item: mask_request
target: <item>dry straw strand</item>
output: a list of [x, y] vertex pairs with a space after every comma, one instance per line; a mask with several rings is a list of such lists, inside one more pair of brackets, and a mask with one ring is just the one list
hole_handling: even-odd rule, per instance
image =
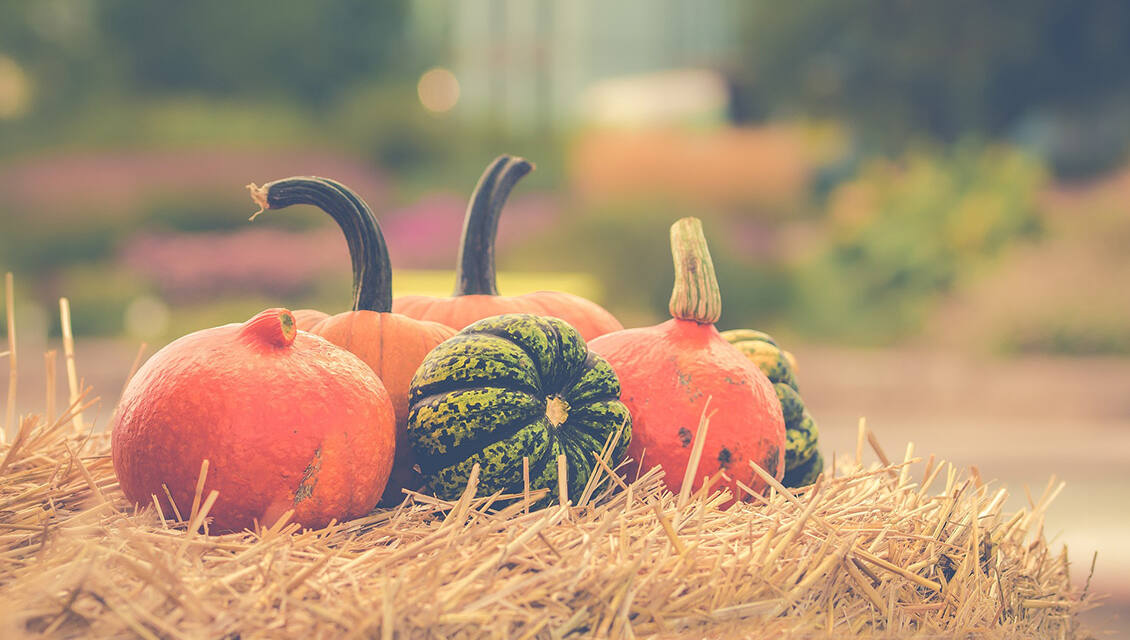
[[14, 422], [18, 375], [16, 333], [14, 305], [14, 278], [12, 272], [6, 272], [5, 277], [5, 295], [8, 349], [5, 353], [9, 361], [9, 378], [4, 427], [0, 432], [0, 444], [6, 443], [8, 434]]
[[[80, 392], [75, 355], [75, 347], [72, 329], [69, 300], [63, 296], [59, 301], [61, 327], [71, 404], [75, 402]], [[73, 429], [77, 433], [85, 432], [85, 428], [82, 413], [78, 412], [72, 416]]]

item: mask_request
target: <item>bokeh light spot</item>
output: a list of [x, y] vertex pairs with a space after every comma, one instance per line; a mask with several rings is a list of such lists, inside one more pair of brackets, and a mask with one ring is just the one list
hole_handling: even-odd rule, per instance
[[454, 74], [448, 69], [437, 67], [427, 71], [420, 77], [417, 88], [420, 101], [424, 108], [435, 113], [443, 113], [449, 111], [457, 104], [460, 93], [459, 83]]
[[26, 114], [30, 107], [31, 97], [31, 88], [30, 81], [23, 69], [11, 58], [0, 54], [0, 119], [14, 119]]

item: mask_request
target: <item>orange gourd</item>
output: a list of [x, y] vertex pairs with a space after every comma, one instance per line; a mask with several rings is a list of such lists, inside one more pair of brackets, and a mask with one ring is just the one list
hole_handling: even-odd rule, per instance
[[298, 204], [306, 204], [318, 207], [333, 217], [345, 234], [352, 258], [354, 278], [354, 298], [352, 310], [331, 316], [310, 310], [303, 310], [305, 329], [355, 354], [379, 376], [391, 397], [396, 417], [396, 457], [391, 476], [382, 498], [382, 504], [397, 503], [403, 498], [402, 489], [416, 489], [422, 486], [422, 479], [414, 467], [417, 461], [407, 441], [408, 388], [413, 375], [425, 356], [437, 345], [455, 334], [455, 330], [439, 323], [414, 319], [391, 311], [391, 269], [386, 245], [378, 223], [367, 204], [343, 184], [323, 178], [293, 177], [268, 183], [260, 187], [249, 185], [253, 198], [263, 210], [279, 209]]
[[395, 427], [392, 403], [380, 380], [359, 358], [323, 339], [297, 330], [290, 311], [277, 308], [264, 310], [246, 322], [196, 331], [165, 346], [142, 366], [126, 387], [112, 425], [112, 458], [123, 494], [136, 504], [147, 505], [159, 499], [165, 514], [189, 517], [203, 460], [209, 460], [202, 497], [216, 490], [220, 493], [209, 511], [213, 531], [239, 530], [259, 524], [269, 526], [291, 509], [294, 521], [313, 529], [369, 513], [381, 495], [393, 464]]
[[671, 243], [675, 267], [675, 286], [669, 307], [673, 319], [652, 327], [628, 329], [598, 337], [589, 343], [590, 349], [610, 362], [621, 382], [621, 398], [632, 415], [633, 436], [627, 455], [649, 468], [657, 464], [663, 468], [667, 485], [674, 493], [681, 490], [700, 420], [709, 400], [709, 423], [699, 464], [694, 473], [693, 489], [700, 487], [704, 476], [726, 473], [717, 486], [727, 486], [734, 497], [752, 498], [740, 485], [762, 493], [767, 486], [748, 463], [752, 460], [780, 480], [784, 471], [785, 423], [774, 388], [758, 367], [722, 337], [714, 325], [721, 313], [721, 297], [699, 219], [683, 218], [671, 227]]
[[597, 304], [573, 294], [553, 291], [540, 291], [518, 296], [501, 296], [497, 290], [494, 247], [500, 213], [513, 186], [534, 167], [525, 159], [503, 155], [496, 159], [483, 174], [472, 195], [465, 218], [456, 275], [456, 287], [453, 297], [402, 296], [393, 302], [393, 311], [416, 318], [435, 321], [459, 330], [483, 318], [506, 313], [527, 313], [560, 318], [576, 328], [585, 341], [623, 328], [617, 319]]

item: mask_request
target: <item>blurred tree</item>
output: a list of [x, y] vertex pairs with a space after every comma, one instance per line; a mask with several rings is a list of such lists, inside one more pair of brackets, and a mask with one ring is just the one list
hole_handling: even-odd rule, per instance
[[99, 4], [99, 23], [128, 70], [130, 84], [140, 92], [194, 92], [217, 95], [246, 95], [289, 98], [314, 107], [328, 105], [344, 89], [389, 70], [397, 51], [406, 11], [404, 0], [335, 0], [331, 1], [277, 0], [267, 3], [250, 0], [199, 0], [193, 3], [170, 0], [105, 0]]
[[0, 52], [26, 68], [35, 90], [35, 116], [42, 119], [75, 112], [77, 108], [106, 96], [122, 97], [170, 94], [287, 100], [305, 106], [322, 107], [333, 102], [345, 90], [361, 82], [372, 81], [407, 65], [398, 65], [407, 10], [405, 0], [328, 0], [321, 2], [282, 0], [266, 3], [249, 0], [200, 0], [193, 2], [161, 0], [0, 0]]
[[787, 109], [847, 117], [869, 138], [884, 148], [901, 148], [917, 134], [925, 133], [949, 142], [971, 133], [997, 135], [1010, 132], [1028, 111], [1037, 108], [1074, 112], [1128, 99], [1130, 85], [1125, 63], [1130, 59], [1130, 4], [1122, 0], [1026, 0], [922, 2], [907, 0], [798, 0], [791, 2], [756, 0], [745, 5], [743, 51], [738, 67], [744, 113], [756, 117]]

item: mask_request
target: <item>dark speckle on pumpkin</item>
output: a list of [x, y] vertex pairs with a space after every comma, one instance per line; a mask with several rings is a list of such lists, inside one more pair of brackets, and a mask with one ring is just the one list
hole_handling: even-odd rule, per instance
[[691, 444], [692, 440], [692, 434], [689, 429], [685, 427], [681, 427], [678, 432], [678, 436], [683, 447], [687, 447]]
[[728, 468], [728, 467], [732, 461], [732, 454], [728, 448], [723, 447], [720, 451], [718, 455], [718, 459], [720, 464], [722, 468]]
[[780, 454], [779, 447], [770, 444], [766, 448], [766, 455], [764, 467], [766, 472], [773, 477], [777, 477], [778, 462], [778, 458]]
[[296, 490], [293, 503], [297, 506], [302, 501], [311, 497], [318, 480], [318, 474], [320, 470], [322, 462], [322, 453], [321, 446], [318, 446], [315, 451], [313, 457], [307, 466]]

